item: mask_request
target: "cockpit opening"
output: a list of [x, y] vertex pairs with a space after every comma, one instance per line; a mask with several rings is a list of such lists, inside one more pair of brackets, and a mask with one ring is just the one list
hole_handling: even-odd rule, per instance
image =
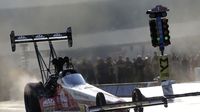
[[87, 83], [86, 82], [80, 73], [72, 73], [74, 74], [69, 74], [64, 76], [62, 79], [64, 83], [64, 84], [68, 85], [73, 86], [83, 85]]

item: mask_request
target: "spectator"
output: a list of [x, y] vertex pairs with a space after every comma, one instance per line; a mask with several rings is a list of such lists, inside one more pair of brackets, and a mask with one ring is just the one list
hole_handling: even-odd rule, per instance
[[95, 83], [96, 82], [94, 74], [94, 69], [92, 64], [88, 61], [84, 59], [81, 61], [83, 62], [78, 65], [78, 70], [88, 82], [89, 83]]
[[109, 75], [107, 75], [107, 79], [106, 83], [115, 83], [116, 82], [115, 78], [116, 80], [114, 72], [114, 65], [113, 61], [111, 57], [108, 57], [106, 60], [105, 64], [107, 69], [106, 72], [108, 73], [105, 73]]
[[98, 81], [98, 83], [101, 84], [105, 84], [106, 82], [107, 77], [106, 74], [107, 74], [106, 69], [106, 65], [103, 59], [99, 58], [97, 61], [96, 69], [97, 73], [97, 76], [96, 74]]
[[153, 75], [152, 68], [151, 59], [150, 58], [146, 56], [144, 60], [145, 67], [144, 68], [144, 81], [154, 81], [152, 80], [156, 77]]
[[135, 64], [136, 71], [136, 75], [139, 82], [144, 81], [144, 65], [145, 67], [144, 62], [141, 56], [139, 54], [138, 56], [134, 64]]
[[133, 71], [132, 65], [134, 64], [130, 61], [129, 57], [126, 57], [125, 65], [124, 70], [125, 68], [125, 77], [124, 78], [126, 79], [123, 79], [127, 82], [133, 82], [133, 79], [131, 78], [133, 75], [132, 71]]
[[125, 63], [123, 59], [122, 60], [122, 56], [119, 56], [119, 58], [117, 62], [116, 61], [117, 70], [118, 82], [120, 83], [125, 82], [124, 79], [124, 75], [125, 77], [124, 73], [125, 69], [124, 71], [125, 67]]

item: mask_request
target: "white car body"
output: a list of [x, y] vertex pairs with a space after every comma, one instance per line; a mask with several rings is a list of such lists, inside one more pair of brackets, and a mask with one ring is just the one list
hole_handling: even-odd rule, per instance
[[53, 96], [49, 98], [43, 97], [40, 98], [40, 103], [41, 109], [43, 112], [51, 110], [66, 111], [80, 111], [81, 107], [86, 105], [89, 106], [95, 106], [96, 104], [96, 94], [100, 92], [104, 94], [106, 101], [109, 105], [109, 103], [114, 103], [125, 102], [124, 100], [111, 94], [100, 89], [94, 86], [87, 83], [86, 83], [81, 74], [77, 73], [73, 73], [75, 74], [70, 74], [58, 79], [57, 83], [59, 85], [56, 90], [56, 94]]

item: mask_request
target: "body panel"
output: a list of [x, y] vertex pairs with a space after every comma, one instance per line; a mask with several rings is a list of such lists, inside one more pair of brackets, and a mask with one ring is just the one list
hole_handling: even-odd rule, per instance
[[39, 98], [40, 105], [43, 112], [50, 111], [73, 111], [80, 111], [80, 108], [85, 105], [90, 106], [95, 106], [96, 104], [96, 96], [98, 92], [102, 92], [105, 96], [106, 102], [109, 103], [113, 103], [124, 102], [124, 100], [115, 96], [96, 87], [85, 82], [81, 74], [77, 73], [73, 74], [70, 74], [65, 76], [58, 79], [57, 83], [58, 83], [55, 94], [54, 95], [50, 97], [46, 97], [44, 96]]

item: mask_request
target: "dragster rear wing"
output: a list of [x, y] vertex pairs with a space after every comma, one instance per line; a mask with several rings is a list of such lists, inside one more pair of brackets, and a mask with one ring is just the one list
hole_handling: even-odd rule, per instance
[[15, 35], [15, 32], [13, 31], [12, 30], [10, 36], [12, 51], [14, 52], [16, 49], [16, 44], [21, 43], [39, 42], [45, 41], [49, 41], [64, 40], [68, 40], [68, 46], [71, 47], [72, 47], [73, 42], [72, 39], [72, 32], [71, 27], [68, 27], [66, 31], [67, 32], [56, 33], [42, 34], [26, 35]]
[[[68, 40], [68, 46], [71, 47], [72, 47], [73, 42], [72, 39], [72, 31], [71, 27], [68, 27], [66, 31], [67, 32], [55, 33], [42, 34], [26, 35], [15, 35], [15, 32], [13, 31], [11, 31], [10, 36], [12, 52], [14, 52], [16, 49], [16, 44], [23, 43], [34, 43], [34, 46], [38, 62], [41, 74], [43, 84], [44, 84], [48, 81], [50, 73], [51, 74], [56, 74], [56, 71], [56, 70], [60, 70], [59, 69], [55, 69], [54, 71], [55, 73], [52, 73], [53, 71], [54, 70], [50, 69], [53, 64], [52, 65], [52, 60], [57, 58], [57, 56], [55, 50], [53, 46], [52, 41], [63, 40]], [[49, 43], [49, 61], [48, 65], [47, 65], [40, 52], [38, 47], [37, 42], [43, 42], [46, 41]], [[53, 67], [56, 68], [56, 65]]]

